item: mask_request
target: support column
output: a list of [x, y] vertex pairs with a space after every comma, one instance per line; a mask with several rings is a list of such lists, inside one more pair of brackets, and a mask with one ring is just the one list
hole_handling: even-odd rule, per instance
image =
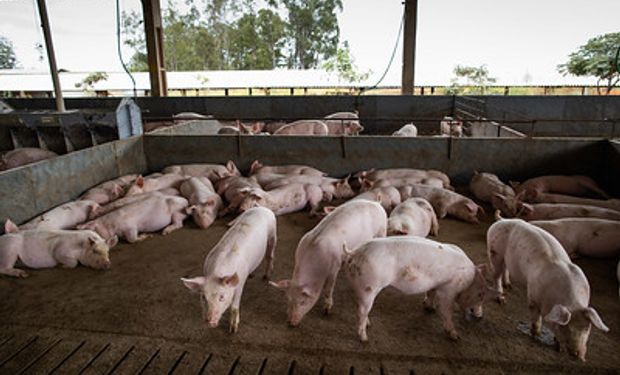
[[45, 0], [37, 0], [38, 8], [41, 22], [41, 26], [43, 30], [50, 71], [52, 77], [54, 89], [56, 106], [57, 111], [61, 112], [65, 112], [65, 106], [58, 74], [58, 72], [53, 45], [49, 21], [46, 6]]
[[405, 4], [403, 48], [402, 82], [401, 85], [401, 95], [412, 95], [414, 91], [415, 63], [416, 40], [417, 18], [417, 10], [418, 0], [405, 0]]
[[151, 92], [151, 96], [156, 97], [167, 96], [167, 83], [164, 59], [163, 40], [163, 29], [160, 4], [160, 0], [142, 0], [143, 12], [147, 50]]

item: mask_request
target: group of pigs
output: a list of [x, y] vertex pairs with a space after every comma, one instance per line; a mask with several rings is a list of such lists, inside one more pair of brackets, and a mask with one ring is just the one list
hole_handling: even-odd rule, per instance
[[[295, 265], [290, 279], [269, 283], [287, 293], [289, 325], [296, 326], [322, 296], [324, 312], [329, 313], [333, 306], [333, 292], [339, 269], [343, 267], [358, 306], [358, 333], [361, 341], [367, 341], [368, 316], [378, 292], [391, 285], [405, 294], [425, 294], [424, 308], [438, 311], [449, 338], [459, 339], [452, 318], [454, 303], [466, 314], [482, 318], [483, 302], [493, 299], [505, 301], [504, 289], [512, 278], [527, 286], [528, 304], [531, 314], [533, 335], [540, 334], [543, 318], [553, 331], [559, 345], [584, 361], [591, 326], [608, 331], [600, 316], [589, 304], [590, 296], [589, 284], [583, 272], [570, 259], [577, 255], [604, 257], [616, 256], [620, 248], [620, 200], [610, 199], [590, 178], [583, 176], [542, 176], [509, 187], [492, 174], [475, 172], [469, 188], [479, 201], [491, 203], [496, 210], [496, 221], [487, 232], [488, 264], [475, 265], [459, 246], [426, 239], [427, 235], [438, 235], [438, 219], [448, 215], [472, 223], [478, 223], [485, 210], [470, 198], [455, 192], [447, 175], [436, 170], [399, 169], [367, 170], [342, 179], [331, 178], [317, 168], [301, 165], [265, 166], [256, 160], [245, 178], [231, 161], [224, 165], [205, 164], [175, 165], [146, 177], [131, 175], [108, 181], [89, 190], [76, 201], [64, 204], [18, 227], [7, 219], [5, 233], [0, 239], [0, 274], [25, 278], [26, 272], [14, 267], [17, 259], [30, 268], [84, 265], [100, 269], [110, 267], [109, 250], [121, 238], [130, 243], [145, 239], [151, 233], [161, 230], [164, 235], [180, 227], [189, 215], [200, 228], [208, 228], [219, 215], [241, 213], [229, 225], [229, 229], [208, 254], [204, 264], [204, 275], [181, 280], [187, 287], [200, 295], [207, 325], [215, 327], [226, 310], [230, 308], [229, 330], [234, 333], [238, 329], [240, 300], [246, 279], [266, 257], [265, 278], [270, 278], [276, 245], [276, 216], [309, 208], [312, 215], [324, 216], [316, 226], [302, 237], [295, 252]], [[330, 206], [331, 200], [353, 198], [338, 206]]]

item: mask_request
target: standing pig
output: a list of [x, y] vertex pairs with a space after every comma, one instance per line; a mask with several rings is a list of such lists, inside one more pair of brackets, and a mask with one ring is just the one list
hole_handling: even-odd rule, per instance
[[403, 126], [398, 130], [392, 133], [392, 136], [405, 137], [417, 137], [418, 133], [417, 127], [414, 124], [410, 123]]
[[552, 203], [546, 203], [530, 204], [520, 202], [518, 208], [517, 217], [527, 221], [538, 220], [549, 220], [573, 217], [586, 217], [620, 221], [620, 211], [599, 207], [576, 204]]
[[573, 176], [555, 175], [550, 175], [546, 176], [542, 176], [530, 179], [522, 183], [511, 182], [517, 194], [524, 192], [524, 200], [529, 200], [531, 195], [537, 193], [553, 193], [577, 196], [584, 196], [588, 194], [593, 194], [608, 199], [609, 195], [604, 192], [596, 183], [593, 179], [587, 176], [583, 176], [577, 175]]
[[404, 235], [426, 237], [430, 234], [434, 236], [438, 235], [439, 226], [435, 212], [433, 208], [428, 201], [422, 198], [410, 198], [398, 205], [391, 213], [388, 219], [387, 235]]
[[248, 277], [259, 265], [266, 255], [267, 261], [265, 279], [269, 278], [273, 268], [273, 262], [277, 239], [276, 230], [276, 219], [274, 214], [266, 208], [256, 207], [245, 212], [232, 222], [231, 227], [207, 255], [203, 268], [204, 276], [196, 277], [189, 279], [181, 278], [187, 289], [200, 294], [204, 320], [211, 328], [215, 328], [224, 312], [231, 306], [229, 330], [232, 333], [237, 332], [239, 323], [239, 308], [244, 285]]
[[564, 219], [551, 220], [531, 221], [530, 223], [547, 231], [557, 239], [570, 257], [574, 258], [579, 255], [593, 257], [615, 257], [620, 255], [620, 222], [616, 221], [592, 218], [562, 218]]
[[445, 244], [419, 237], [407, 236], [374, 239], [365, 243], [351, 254], [344, 248], [347, 258], [345, 271], [358, 305], [358, 333], [361, 341], [368, 341], [366, 329], [369, 324], [368, 315], [376, 297], [384, 288], [391, 286], [408, 295], [426, 293], [425, 307], [433, 310], [436, 305], [443, 322], [443, 328], [452, 340], [457, 340], [459, 337], [452, 320], [454, 302], [466, 313], [472, 312], [476, 317], [482, 317], [482, 303], [493, 296], [492, 291], [487, 287], [484, 276], [484, 266], [476, 267], [463, 251], [455, 245]]
[[322, 177], [327, 175], [326, 173], [312, 167], [304, 165], [292, 165], [270, 166], [265, 166], [256, 159], [251, 165], [249, 175], [268, 173], [269, 174], [297, 175], [309, 175], [318, 176]]
[[527, 288], [528, 305], [532, 322], [531, 330], [533, 337], [541, 334], [542, 319], [548, 323], [555, 336], [559, 348], [566, 347], [570, 353], [585, 362], [587, 343], [592, 325], [605, 332], [610, 331], [593, 307], [589, 307], [590, 295], [590, 288], [587, 278], [581, 269], [571, 261], [561, 244], [550, 234], [544, 230], [519, 219], [508, 219], [495, 222], [487, 231], [487, 244], [488, 256], [493, 269], [496, 290], [501, 293], [502, 289], [502, 279], [506, 271], [517, 281], [525, 284]]
[[364, 130], [364, 127], [360, 124], [358, 114], [357, 112], [338, 112], [325, 116], [325, 123], [328, 129], [328, 135], [359, 135], [360, 132]]
[[455, 192], [444, 189], [422, 185], [412, 185], [399, 189], [402, 199], [407, 199], [411, 197], [418, 197], [423, 198], [430, 202], [439, 218], [443, 218], [448, 214], [467, 222], [479, 224], [478, 214], [484, 214], [484, 210], [478, 205], [470, 199]]
[[94, 220], [78, 226], [78, 229], [86, 229], [93, 230], [106, 239], [118, 236], [130, 243], [141, 241], [149, 237], [141, 232], [155, 232], [163, 229], [162, 234], [166, 235], [173, 231], [182, 227], [183, 221], [186, 217], [185, 209], [187, 208], [188, 202], [185, 198], [174, 196], [168, 196], [163, 195], [153, 195], [122, 207]]
[[208, 178], [204, 177], [192, 177], [181, 184], [180, 189], [181, 194], [187, 199], [190, 205], [187, 210], [187, 213], [192, 215], [195, 223], [201, 228], [206, 229], [214, 222], [218, 215], [218, 213], [223, 204], [221, 197], [214, 190], [213, 186]]
[[300, 120], [288, 124], [276, 130], [272, 135], [328, 135], [328, 129], [326, 125], [323, 121], [317, 120]]
[[365, 200], [354, 200], [337, 207], [314, 228], [303, 236], [297, 247], [295, 255], [295, 266], [291, 280], [283, 280], [270, 284], [285, 291], [288, 299], [288, 321], [291, 326], [297, 326], [318, 300], [322, 289], [324, 294], [324, 310], [328, 315], [333, 305], [333, 292], [337, 276], [344, 258], [342, 249], [344, 244], [355, 248], [364, 242], [373, 238], [386, 236], [387, 218], [385, 211], [378, 203]]
[[229, 160], [226, 165], [212, 164], [193, 164], [175, 165], [164, 168], [162, 172], [165, 174], [173, 173], [186, 176], [199, 177], [206, 177], [213, 183], [215, 183], [222, 178], [232, 176], [241, 176], [241, 174], [237, 168], [233, 161]]
[[394, 208], [401, 203], [401, 195], [395, 187], [391, 186], [381, 187], [369, 190], [365, 192], [354, 197], [352, 200], [366, 200], [379, 202], [384, 209], [387, 214], [391, 213]]
[[109, 248], [116, 244], [117, 238], [113, 237], [105, 241], [95, 232], [88, 230], [19, 230], [15, 224], [8, 220], [5, 224], [5, 235], [0, 237], [0, 274], [16, 277], [28, 277], [27, 273], [21, 269], [13, 268], [18, 261], [30, 268], [49, 268], [61, 264], [66, 268], [75, 268], [78, 263], [96, 269], [106, 269], [110, 267]]
[[456, 137], [463, 137], [463, 125], [462, 121], [456, 120], [446, 115], [440, 123], [440, 132], [442, 135]]
[[77, 225], [86, 221], [96, 213], [101, 208], [96, 202], [85, 200], [79, 200], [63, 204], [33, 219], [25, 224], [21, 225], [20, 230], [27, 230], [34, 229], [43, 230], [68, 229], [73, 229]]

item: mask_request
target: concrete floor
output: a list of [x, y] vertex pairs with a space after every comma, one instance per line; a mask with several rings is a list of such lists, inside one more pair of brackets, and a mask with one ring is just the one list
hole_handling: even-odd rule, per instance
[[[615, 274], [616, 260], [581, 259], [576, 262], [583, 268], [591, 283], [592, 303], [612, 331], [606, 334], [593, 329], [589, 343], [588, 362], [583, 364], [522, 332], [518, 327], [528, 319], [524, 288], [516, 286], [508, 292], [508, 305], [487, 304], [483, 321], [468, 322], [459, 315], [456, 320], [461, 342], [452, 343], [443, 332], [438, 315], [423, 313], [421, 296], [406, 297], [394, 290], [385, 290], [379, 296], [371, 313], [372, 326], [368, 331], [370, 342], [363, 345], [357, 338], [355, 306], [344, 277], [340, 275], [336, 288], [333, 315], [324, 317], [318, 303], [297, 328], [286, 326], [286, 300], [282, 292], [267, 285], [261, 278], [263, 267], [246, 284], [241, 305], [241, 323], [237, 334], [229, 335], [225, 317], [217, 329], [208, 329], [202, 322], [198, 297], [190, 293], [179, 281], [180, 277], [200, 275], [205, 255], [226, 230], [226, 219], [217, 221], [209, 230], [200, 230], [192, 224], [167, 236], [158, 235], [135, 245], [122, 244], [111, 250], [112, 270], [100, 271], [79, 267], [73, 270], [57, 269], [30, 271], [31, 277], [21, 281], [0, 276], [0, 373], [141, 373], [318, 374], [509, 373], [618, 373], [620, 368], [620, 304]], [[305, 212], [278, 217], [278, 240], [274, 279], [289, 278], [292, 272], [295, 247], [302, 235], [319, 221]], [[449, 219], [441, 221], [439, 241], [459, 244], [476, 263], [486, 261], [485, 233], [490, 221], [477, 226]]]

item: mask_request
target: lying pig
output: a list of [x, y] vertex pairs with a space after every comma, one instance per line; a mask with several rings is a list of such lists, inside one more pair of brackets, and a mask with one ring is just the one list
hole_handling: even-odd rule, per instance
[[137, 175], [126, 175], [115, 179], [107, 181], [95, 186], [84, 193], [79, 199], [82, 200], [90, 200], [102, 205], [106, 204], [117, 199], [125, 194], [125, 191], [129, 186], [137, 177]]
[[265, 256], [267, 257], [265, 279], [269, 278], [273, 268], [273, 262], [277, 239], [276, 228], [276, 218], [270, 210], [260, 207], [256, 207], [245, 212], [233, 221], [230, 228], [208, 254], [205, 260], [203, 268], [204, 276], [196, 277], [189, 279], [181, 278], [187, 289], [200, 294], [204, 320], [212, 328], [216, 327], [224, 312], [231, 306], [229, 329], [231, 333], [237, 332], [239, 323], [239, 308], [244, 285], [248, 277], [259, 265]]
[[215, 192], [213, 186], [208, 178], [204, 177], [192, 177], [181, 184], [180, 189], [181, 195], [188, 200], [190, 206], [187, 209], [187, 213], [192, 215], [195, 223], [201, 228], [206, 229], [214, 222], [218, 215], [219, 211], [223, 205], [220, 195]]
[[[359, 180], [362, 192], [375, 188], [383, 187], [392, 186], [396, 188], [400, 188], [411, 185], [417, 184], [435, 187], [439, 188], [443, 188], [443, 183], [441, 179], [430, 177], [409, 177], [405, 178], [391, 178], [376, 180]], [[448, 190], [453, 190], [451, 186]]]
[[113, 247], [117, 241], [117, 237], [112, 237], [105, 241], [95, 232], [88, 230], [19, 230], [15, 224], [8, 220], [5, 224], [5, 235], [0, 237], [0, 274], [16, 277], [27, 277], [28, 275], [25, 271], [13, 267], [18, 261], [30, 268], [49, 268], [61, 264], [67, 268], [75, 268], [78, 263], [96, 269], [106, 269], [110, 268], [109, 247]]
[[310, 184], [304, 184], [294, 183], [285, 185], [269, 191], [265, 191], [257, 188], [247, 190], [245, 197], [239, 206], [239, 211], [244, 212], [250, 208], [259, 206], [267, 208], [271, 210], [277, 215], [282, 215], [302, 210], [309, 205], [311, 215], [317, 214], [318, 207], [323, 197], [323, 192], [319, 186]]
[[139, 233], [144, 233], [155, 232], [163, 229], [162, 234], [166, 235], [171, 232], [182, 227], [183, 221], [186, 217], [185, 209], [187, 208], [188, 202], [185, 198], [173, 196], [159, 195], [156, 194], [124, 206], [94, 220], [78, 226], [78, 229], [86, 229], [95, 231], [105, 239], [107, 239], [118, 236], [130, 243], [141, 241], [149, 237], [149, 235]]
[[327, 126], [329, 135], [359, 135], [360, 132], [364, 130], [364, 127], [360, 124], [358, 114], [357, 112], [337, 112], [326, 116], [324, 122]]
[[397, 206], [391, 213], [388, 219], [387, 235], [405, 235], [426, 237], [430, 234], [434, 236], [438, 235], [439, 226], [435, 212], [429, 202], [422, 198], [409, 198]]
[[167, 174], [148, 176], [145, 178], [138, 176], [132, 186], [127, 190], [126, 196], [129, 196], [159, 190], [169, 188], [173, 188], [178, 189], [180, 186], [188, 177], [183, 175], [179, 175], [174, 173], [169, 173]]
[[354, 175], [354, 177], [372, 181], [396, 178], [413, 178], [411, 179], [420, 178], [420, 179], [427, 178], [436, 178], [441, 180], [444, 188], [454, 190], [451, 187], [449, 178], [445, 173], [434, 170], [425, 170], [406, 168], [399, 168], [395, 169], [386, 169], [362, 171]]
[[390, 186], [382, 187], [369, 190], [354, 197], [353, 200], [366, 200], [379, 202], [384, 209], [387, 214], [391, 213], [394, 208], [401, 203], [401, 195], [396, 187]]
[[174, 165], [164, 168], [162, 172], [165, 174], [173, 173], [185, 176], [198, 177], [207, 177], [213, 184], [224, 177], [233, 176], [240, 176], [241, 174], [234, 163], [235, 162], [229, 160], [226, 165], [212, 164], [194, 164]]
[[[348, 180], [350, 176], [340, 179], [311, 175], [289, 175], [260, 185], [266, 190], [270, 190], [282, 187], [291, 184], [309, 184], [319, 186], [323, 193], [323, 201], [330, 201], [334, 198], [339, 199], [345, 199], [353, 197], [355, 193], [351, 186], [349, 185]], [[257, 174], [257, 180], [260, 180], [259, 176], [264, 174]], [[267, 175], [271, 177], [275, 175]]]
[[86, 221], [96, 213], [101, 208], [96, 202], [85, 200], [79, 200], [63, 204], [43, 214], [20, 226], [20, 230], [28, 230], [33, 229], [44, 230], [67, 229], [72, 229], [76, 226]]
[[519, 202], [517, 217], [527, 221], [538, 220], [549, 220], [573, 217], [586, 217], [620, 221], [620, 211], [599, 207], [575, 204], [553, 203], [544, 203], [532, 204]]
[[530, 197], [533, 193], [553, 193], [570, 195], [575, 196], [584, 196], [589, 194], [593, 194], [608, 199], [609, 197], [596, 183], [594, 180], [587, 176], [578, 176], [549, 175], [547, 176], [542, 176], [530, 179], [522, 183], [511, 182], [516, 193], [524, 192], [524, 200], [529, 201]]
[[615, 257], [620, 255], [620, 222], [610, 220], [591, 218], [565, 218], [554, 220], [543, 220], [531, 221], [530, 223], [545, 230], [551, 234], [559, 241], [571, 259], [579, 255], [593, 257]]
[[222, 179], [216, 183], [216, 193], [222, 195], [228, 203], [228, 206], [219, 213], [222, 215], [236, 211], [240, 204], [245, 198], [250, 190], [251, 189], [260, 189], [260, 186], [254, 177], [231, 176]]
[[417, 137], [418, 133], [417, 127], [414, 124], [410, 123], [403, 126], [399, 129], [391, 134], [393, 135], [391, 136], [406, 137]]
[[585, 361], [587, 341], [592, 325], [605, 332], [610, 331], [594, 308], [589, 307], [590, 295], [590, 286], [583, 271], [571, 261], [563, 247], [551, 234], [536, 226], [519, 219], [506, 219], [495, 222], [487, 231], [487, 244], [488, 256], [493, 269], [493, 276], [497, 292], [502, 292], [502, 279], [506, 270], [516, 280], [527, 285], [528, 305], [532, 322], [531, 331], [534, 336], [540, 335], [542, 320], [548, 323], [555, 336], [559, 348], [566, 347], [570, 353]]
[[336, 208], [315, 227], [303, 236], [297, 247], [295, 255], [295, 265], [291, 280], [283, 280], [270, 284], [285, 291], [288, 299], [288, 321], [291, 326], [297, 326], [318, 300], [323, 289], [324, 295], [324, 313], [329, 313], [333, 305], [333, 292], [337, 276], [344, 257], [342, 250], [344, 243], [354, 248], [373, 238], [386, 235], [387, 217], [384, 210], [378, 203], [365, 200], [354, 200], [345, 203]]
[[21, 166], [40, 161], [58, 156], [57, 154], [51, 151], [36, 148], [24, 147], [25, 148], [20, 148], [9, 151], [0, 157], [0, 171], [12, 169]]
[[530, 200], [535, 203], [561, 203], [576, 204], [586, 206], [594, 206], [613, 210], [620, 211], [620, 199], [610, 199], [604, 200], [575, 197], [567, 195], [543, 193], [534, 192], [534, 193], [530, 195]]
[[326, 124], [322, 121], [318, 120], [300, 120], [288, 124], [276, 130], [272, 135], [328, 135], [328, 128]]
[[484, 214], [484, 209], [470, 199], [455, 192], [444, 189], [422, 185], [412, 185], [398, 189], [401, 195], [401, 199], [407, 199], [411, 197], [417, 197], [426, 199], [433, 207], [439, 218], [443, 218], [448, 214], [464, 221], [472, 223], [479, 223], [478, 214]]
[[326, 176], [327, 174], [315, 168], [309, 166], [303, 165], [292, 165], [270, 166], [265, 166], [256, 159], [251, 165], [250, 170], [250, 175], [267, 173], [273, 174], [294, 175], [305, 175]]
[[368, 315], [377, 296], [386, 287], [391, 286], [406, 294], [415, 294], [428, 293], [424, 306], [433, 310], [436, 305], [442, 320], [444, 329], [451, 339], [456, 341], [459, 337], [452, 320], [454, 302], [466, 313], [472, 312], [477, 317], [482, 317], [482, 303], [496, 294], [487, 287], [484, 275], [484, 266], [475, 266], [463, 251], [455, 245], [441, 243], [420, 237], [408, 236], [400, 237], [380, 238], [368, 241], [351, 253], [345, 248], [346, 258], [345, 271], [358, 305], [358, 334], [361, 341], [368, 341], [366, 329], [369, 324]]
[[512, 217], [516, 216], [518, 210], [517, 206], [519, 205], [521, 196], [517, 196], [512, 188], [501, 181], [496, 175], [489, 173], [480, 173], [475, 171], [469, 185], [469, 189], [476, 198], [484, 202], [491, 203], [495, 209], [499, 209], [503, 214]]
[[164, 189], [150, 192], [127, 196], [116, 200], [103, 206], [101, 206], [96, 210], [91, 212], [91, 214], [88, 218], [88, 220], [92, 220], [122, 207], [133, 203], [154, 195], [162, 195], [179, 196], [180, 194], [178, 190], [173, 188], [168, 188]]

